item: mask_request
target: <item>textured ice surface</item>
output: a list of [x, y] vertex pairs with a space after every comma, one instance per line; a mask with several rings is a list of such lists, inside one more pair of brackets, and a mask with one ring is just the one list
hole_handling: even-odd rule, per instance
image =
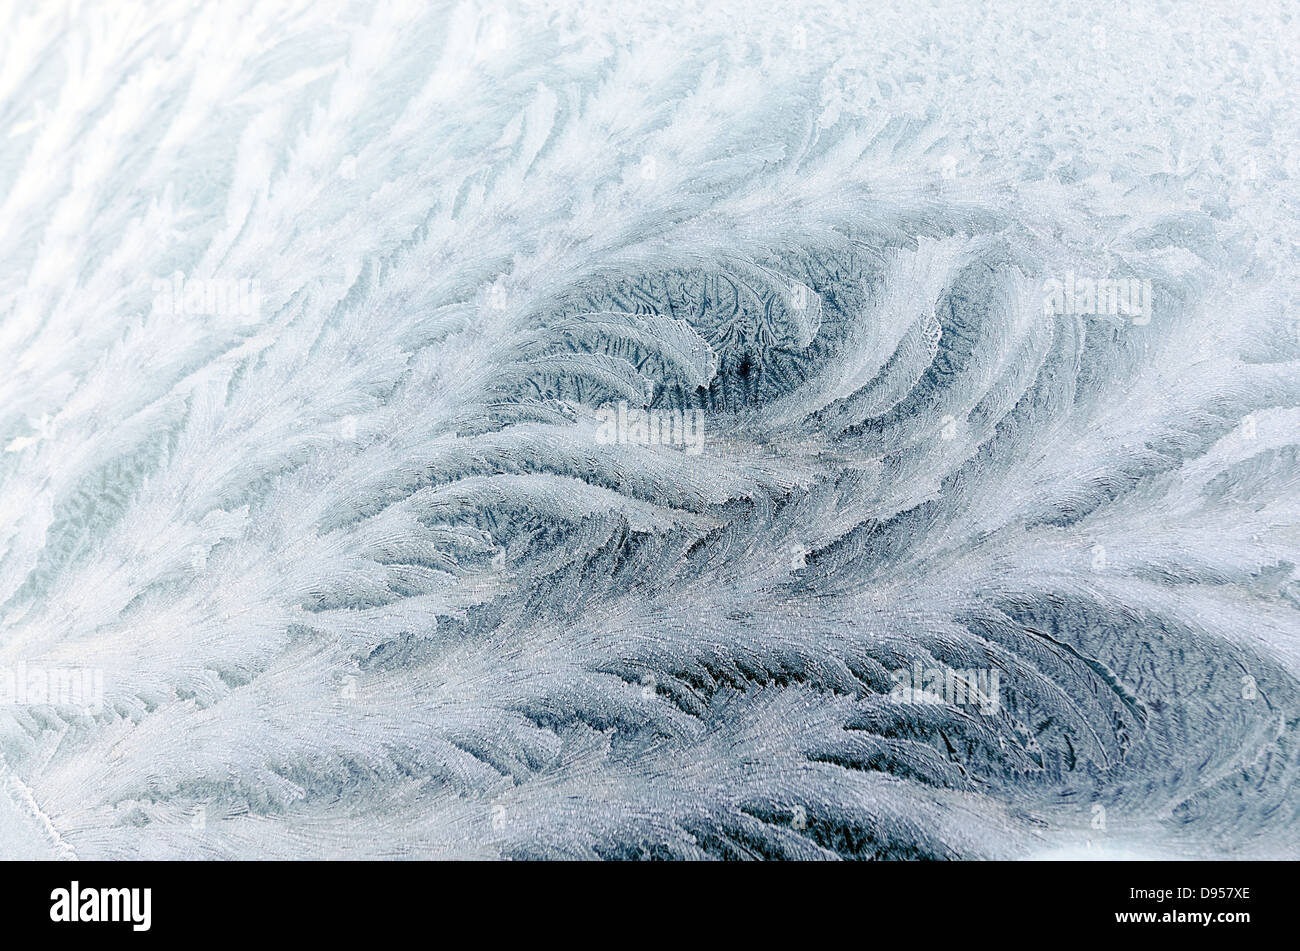
[[0, 4], [0, 853], [7, 857], [769, 857], [1300, 856], [1300, 585], [1297, 581], [1300, 316], [1297, 306], [1296, 4], [898, 3], [511, 5], [299, 2]]

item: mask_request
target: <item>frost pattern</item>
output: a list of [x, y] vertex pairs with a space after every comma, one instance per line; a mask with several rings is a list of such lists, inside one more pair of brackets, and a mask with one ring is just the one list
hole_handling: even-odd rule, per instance
[[[371, 857], [970, 858], [1050, 855], [1299, 856], [1300, 583], [1296, 577], [1300, 330], [1297, 311], [1294, 5], [1024, 4], [987, 11], [979, 5], [755, 4], [570, 6], [222, 2], [195, 6], [36, 3], [0, 10], [0, 446], [0, 671], [100, 670], [102, 707], [34, 701], [0, 704], [0, 855], [99, 858]], [[1043, 312], [1043, 284], [1070, 274], [1151, 281], [1151, 319]], [[899, 703], [897, 671], [996, 670], [1002, 690], [995, 711], [954, 702]], [[699, 455], [634, 433], [696, 410], [705, 422]], [[255, 281], [256, 307], [237, 306], [197, 281]], [[633, 410], [633, 438], [603, 438], [602, 408]]]

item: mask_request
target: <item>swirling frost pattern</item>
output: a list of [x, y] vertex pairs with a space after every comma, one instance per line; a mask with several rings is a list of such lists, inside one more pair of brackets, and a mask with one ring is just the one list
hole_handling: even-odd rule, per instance
[[[1296, 580], [1300, 338], [1296, 306], [1296, 11], [1294, 5], [799, 3], [585, 5], [263, 2], [50, 4], [0, 10], [0, 262], [0, 669], [98, 671], [103, 703], [13, 702], [0, 705], [0, 851], [8, 857], [940, 858], [1299, 855], [1300, 584]], [[1044, 312], [1044, 283], [1088, 274], [1150, 282], [1149, 316]], [[156, 299], [174, 275], [257, 281], [257, 313], [175, 313]], [[899, 701], [897, 674], [917, 669], [997, 672], [998, 704]], [[601, 437], [618, 403], [700, 426], [696, 447]]]

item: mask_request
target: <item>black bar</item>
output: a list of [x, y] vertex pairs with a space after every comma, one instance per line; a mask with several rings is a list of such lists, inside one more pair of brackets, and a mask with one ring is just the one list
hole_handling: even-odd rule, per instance
[[[128, 940], [201, 936], [204, 940], [298, 938], [321, 929], [333, 941], [402, 934], [414, 926], [444, 929], [446, 939], [485, 923], [492, 939], [513, 932], [537, 941], [546, 930], [557, 940], [585, 933], [650, 937], [732, 936], [774, 926], [819, 930], [827, 926], [874, 942], [994, 941], [1018, 934], [1055, 942], [1089, 936], [1184, 940], [1194, 934], [1216, 942], [1255, 940], [1293, 922], [1288, 899], [1293, 864], [1256, 862], [1006, 863], [757, 864], [411, 863], [217, 863], [0, 863], [0, 911], [7, 936], [61, 934], [93, 938], [113, 932]], [[86, 911], [88, 890], [149, 888], [148, 930], [140, 928], [144, 892], [109, 897], [124, 909], [121, 922], [52, 921], [52, 907], [75, 880]], [[1117, 921], [1117, 915], [1154, 912], [1153, 921]], [[1177, 916], [1215, 915], [1208, 924]], [[1248, 920], [1221, 921], [1218, 916], [1243, 914]]]

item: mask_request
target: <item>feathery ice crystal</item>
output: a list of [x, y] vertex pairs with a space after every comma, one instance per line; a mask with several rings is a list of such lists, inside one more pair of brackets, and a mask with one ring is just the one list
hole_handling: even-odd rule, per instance
[[1297, 61], [1284, 47], [1297, 13], [1283, 4], [895, 3], [534, 4], [212, 0], [195, 5], [39, 2], [0, 5], [0, 855], [43, 857], [763, 857], [1300, 856], [1300, 584], [1297, 580], [1300, 313], [1296, 307]]

